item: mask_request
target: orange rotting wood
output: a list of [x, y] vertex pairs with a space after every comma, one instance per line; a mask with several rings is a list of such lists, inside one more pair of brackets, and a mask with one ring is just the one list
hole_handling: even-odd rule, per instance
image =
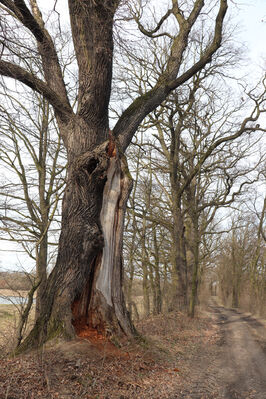
[[81, 317], [73, 321], [73, 325], [75, 329], [77, 336], [83, 338], [90, 339], [88, 340], [93, 341], [106, 340], [104, 331], [98, 328], [92, 328], [92, 327], [88, 325], [88, 322], [86, 317]]
[[87, 315], [81, 315], [80, 312], [80, 302], [79, 300], [75, 300], [72, 304], [72, 310], [73, 318], [72, 323], [75, 329], [76, 333], [78, 337], [85, 338], [95, 342], [95, 341], [104, 340], [106, 335], [105, 332], [104, 327], [100, 326], [97, 326], [97, 328], [93, 328], [90, 323]]

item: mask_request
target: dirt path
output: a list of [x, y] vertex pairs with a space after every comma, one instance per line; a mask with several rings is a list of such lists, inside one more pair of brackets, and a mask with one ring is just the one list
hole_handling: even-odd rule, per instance
[[220, 313], [221, 322], [225, 337], [224, 354], [222, 361], [221, 368], [218, 375], [224, 386], [224, 397], [238, 399], [247, 398], [266, 399], [266, 355], [260, 344], [263, 340], [262, 332], [265, 330], [261, 324], [254, 319], [246, 317], [242, 314], [232, 310], [217, 309]]
[[244, 315], [234, 310], [225, 309], [217, 306], [213, 306], [212, 311], [216, 317], [219, 328], [220, 339], [217, 344], [215, 349], [207, 349], [206, 354], [199, 354], [199, 358], [196, 359], [191, 369], [191, 379], [188, 383], [188, 389], [174, 398], [197, 399], [266, 399], [266, 331], [265, 326], [252, 317]]

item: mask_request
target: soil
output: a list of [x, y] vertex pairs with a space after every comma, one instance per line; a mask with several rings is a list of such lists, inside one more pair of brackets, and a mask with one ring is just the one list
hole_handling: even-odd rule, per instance
[[0, 399], [7, 399], [97, 399], [139, 399], [143, 398], [160, 399], [266, 399], [266, 326], [255, 318], [231, 309], [225, 309], [214, 304], [193, 320], [178, 312], [152, 317], [138, 323], [137, 329], [147, 337], [137, 344], [130, 342], [113, 343], [101, 337], [100, 341], [81, 339], [67, 343], [63, 342], [51, 343], [41, 350], [33, 352], [14, 358], [2, 358], [0, 368]]
[[249, 315], [244, 314], [234, 309], [227, 309], [214, 305], [210, 310], [214, 317], [217, 325], [219, 338], [213, 346], [207, 347], [205, 353], [200, 353], [194, 358], [191, 375], [186, 390], [180, 394], [172, 396], [170, 399], [266, 399], [266, 331], [265, 322], [261, 322]]

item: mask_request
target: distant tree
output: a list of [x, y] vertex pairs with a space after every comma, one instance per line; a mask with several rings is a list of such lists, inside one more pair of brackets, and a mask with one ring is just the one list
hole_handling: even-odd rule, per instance
[[[166, 102], [147, 118], [143, 126], [150, 129], [150, 133], [153, 139], [135, 143], [142, 148], [142, 159], [146, 159], [146, 173], [142, 163], [142, 176], [151, 172], [154, 180], [161, 184], [161, 189], [165, 191], [165, 195], [156, 187], [151, 195], [159, 200], [165, 216], [161, 217], [157, 209], [156, 213], [153, 199], [152, 204], [134, 213], [152, 222], [157, 220], [157, 224], [165, 225], [171, 235], [173, 303], [172, 307], [179, 307], [189, 310], [190, 315], [194, 315], [197, 296], [203, 238], [219, 209], [230, 205], [261, 175], [264, 154], [259, 155], [258, 142], [261, 137], [259, 133], [265, 131], [263, 127], [254, 123], [254, 119], [259, 118], [264, 111], [265, 97], [265, 81], [255, 98], [253, 92], [247, 93], [254, 106], [249, 116], [243, 120], [238, 115], [243, 103], [237, 106], [231, 103], [227, 92], [221, 88], [216, 96], [219, 79], [214, 80], [215, 73], [220, 74], [220, 64], [217, 62], [217, 72], [213, 65], [194, 76], [193, 80], [182, 89], [172, 94]], [[144, 85], [146, 80], [145, 76], [137, 76], [134, 71], [136, 86]], [[249, 163], [249, 157], [256, 150], [257, 158], [254, 163]], [[140, 189], [139, 203], [141, 202], [144, 190]], [[255, 131], [259, 134], [250, 137], [250, 133]], [[150, 154], [150, 164], [146, 153]], [[169, 202], [166, 208], [164, 200]], [[245, 159], [248, 165], [243, 165]], [[220, 100], [223, 94], [224, 100]]]
[[[138, 181], [147, 176], [151, 167], [153, 176], [150, 180], [155, 181], [160, 188], [151, 189], [153, 198], [143, 210], [137, 205], [142, 202], [144, 190], [140, 189], [135, 211], [130, 209], [136, 218], [142, 217], [149, 221], [161, 226], [166, 224], [171, 237], [173, 298], [172, 307], [189, 308], [189, 313], [193, 316], [197, 295], [201, 256], [201, 242], [218, 209], [224, 206], [229, 206], [258, 176], [264, 158], [258, 152], [258, 160], [249, 166], [243, 166], [245, 158], [249, 164], [248, 158], [265, 129], [257, 122], [264, 112], [265, 102], [265, 78], [260, 82], [259, 86], [249, 91], [243, 90], [241, 96], [232, 96], [231, 88], [226, 85], [232, 81], [232, 69], [236, 68], [242, 55], [240, 50], [233, 46], [225, 29], [225, 38], [223, 47], [219, 49], [212, 58], [212, 62], [194, 75], [192, 79], [172, 92], [164, 102], [143, 121], [140, 132], [147, 130], [149, 134], [135, 143], [137, 147], [142, 149], [141, 175]], [[133, 57], [129, 51], [127, 62], [122, 64], [118, 82], [127, 88], [132, 98], [146, 91], [150, 84], [160, 76], [164, 67], [165, 57], [165, 49], [161, 43], [156, 42], [150, 45], [155, 61], [153, 68], [145, 61], [139, 65], [137, 56]], [[184, 65], [196, 57], [205, 44], [206, 36], [204, 30], [198, 29], [194, 34], [187, 60], [184, 55]], [[165, 212], [164, 222], [154, 204], [157, 190], [157, 201], [162, 201], [161, 207]], [[151, 166], [148, 161], [149, 155], [151, 159]], [[168, 197], [168, 206], [164, 205]], [[258, 131], [257, 135], [249, 134]], [[242, 118], [245, 113], [248, 117]]]
[[33, 94], [24, 88], [19, 97], [10, 93], [1, 92], [2, 104], [0, 108], [1, 123], [0, 128], [1, 143], [0, 154], [0, 166], [3, 171], [2, 183], [0, 187], [0, 224], [1, 240], [7, 240], [19, 245], [35, 263], [36, 267], [34, 273], [36, 281], [32, 281], [33, 287], [37, 290], [36, 303], [36, 318], [40, 314], [42, 306], [42, 299], [45, 294], [50, 258], [54, 251], [50, 245], [56, 245], [59, 229], [59, 203], [62, 198], [65, 182], [66, 159], [53, 112], [47, 100], [37, 93]]
[[[167, 211], [165, 207], [166, 205], [163, 189], [158, 182], [163, 182], [163, 176], [160, 170], [154, 171], [154, 164], [152, 161], [152, 150], [146, 146], [147, 142], [144, 138], [144, 130], [134, 141], [128, 152], [128, 156], [130, 160], [130, 167], [134, 180], [134, 188], [130, 197], [127, 210], [125, 230], [125, 252], [124, 257], [126, 274], [129, 275], [128, 265], [130, 264], [135, 276], [142, 279], [143, 297], [143, 314], [146, 316], [150, 314], [157, 314], [161, 312], [163, 306], [167, 309], [167, 301], [163, 295], [164, 287], [166, 288], [170, 271], [169, 252], [169, 248], [166, 250], [165, 246], [171, 247], [169, 231], [165, 227], [160, 225], [163, 218], [166, 224], [165, 218]], [[130, 251], [134, 251], [134, 256], [129, 257]], [[169, 222], [169, 229], [171, 225]]]
[[227, 233], [224, 233], [223, 238], [220, 242], [219, 254], [217, 258], [217, 269], [219, 285], [219, 292], [224, 304], [234, 307], [242, 307], [244, 310], [265, 315], [266, 279], [265, 246], [262, 231], [264, 230], [263, 223], [265, 216], [264, 202], [263, 201], [258, 220], [251, 211], [247, 207], [242, 205], [232, 220]]

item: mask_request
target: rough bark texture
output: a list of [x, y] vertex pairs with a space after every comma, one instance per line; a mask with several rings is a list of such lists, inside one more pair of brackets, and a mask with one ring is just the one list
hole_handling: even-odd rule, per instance
[[47, 249], [48, 245], [47, 238], [47, 233], [46, 233], [43, 238], [40, 244], [39, 249], [37, 249], [36, 270], [36, 274], [38, 277], [39, 282], [40, 280], [40, 284], [37, 291], [36, 299], [36, 303], [35, 316], [36, 318], [40, 315], [41, 311], [42, 304], [42, 300], [41, 298], [45, 295], [46, 291], [47, 275]]
[[93, 330], [102, 335], [119, 335], [124, 333], [129, 336], [135, 333], [127, 313], [123, 297], [122, 286], [122, 237], [125, 207], [132, 183], [125, 160], [116, 155], [110, 158], [106, 144], [93, 151], [83, 154], [69, 167], [67, 185], [63, 202], [63, 215], [62, 226], [57, 263], [47, 282], [45, 295], [42, 299], [44, 306], [33, 330], [20, 347], [20, 351], [27, 347], [38, 346], [48, 339], [59, 335], [69, 339], [77, 335], [89, 337]]
[[173, 221], [174, 219], [172, 239], [173, 243], [172, 250], [173, 274], [172, 272], [173, 280], [173, 295], [171, 307], [174, 308], [178, 308], [182, 310], [187, 309], [188, 294], [187, 268], [185, 247], [184, 238], [184, 226], [183, 219], [181, 214], [181, 210], [177, 207], [173, 214]]
[[180, 309], [187, 309], [188, 292], [187, 269], [187, 265], [185, 245], [185, 239], [184, 235], [185, 231], [185, 227], [183, 217], [181, 200], [182, 196], [181, 184], [179, 175], [180, 171], [179, 150], [180, 152], [180, 130], [181, 122], [180, 120], [176, 129], [172, 129], [172, 137], [170, 157], [170, 174], [171, 194], [173, 199], [172, 208], [173, 223], [172, 236], [172, 261], [173, 269], [172, 273], [173, 285], [173, 290], [172, 301], [170, 308], [178, 307]]

